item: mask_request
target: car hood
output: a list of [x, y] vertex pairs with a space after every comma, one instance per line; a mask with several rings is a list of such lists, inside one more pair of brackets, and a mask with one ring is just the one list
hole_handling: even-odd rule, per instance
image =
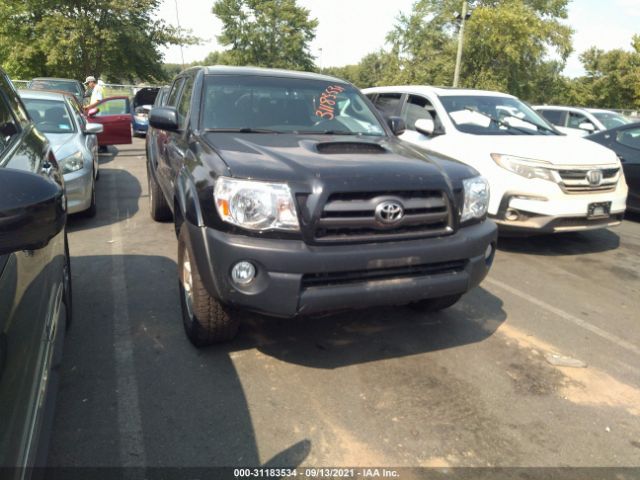
[[614, 152], [609, 149], [580, 137], [570, 136], [515, 135], [511, 136], [491, 136], [465, 135], [467, 141], [463, 142], [462, 147], [466, 152], [480, 152], [488, 157], [491, 153], [512, 155], [525, 158], [544, 161], [557, 165], [592, 165], [613, 164], [617, 163], [617, 158]]
[[288, 183], [303, 182], [308, 185], [319, 185], [332, 186], [331, 190], [373, 189], [429, 189], [450, 190], [453, 177], [466, 178], [477, 173], [464, 164], [440, 155], [431, 155], [396, 139], [381, 137], [358, 137], [321, 135], [205, 133], [205, 140], [226, 163], [233, 177]]

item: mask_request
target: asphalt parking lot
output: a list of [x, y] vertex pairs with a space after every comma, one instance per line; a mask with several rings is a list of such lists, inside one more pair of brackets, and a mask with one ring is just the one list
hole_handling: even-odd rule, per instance
[[177, 246], [172, 224], [154, 223], [149, 216], [143, 140], [134, 139], [134, 143], [101, 156], [101, 175], [97, 188], [98, 215], [93, 219], [71, 218], [69, 227], [73, 277], [75, 321], [67, 336], [49, 462], [53, 466], [393, 466], [640, 466], [640, 218], [630, 218], [616, 229], [558, 236], [501, 240], [492, 272], [483, 284], [446, 312], [429, 315], [403, 307], [366, 310], [308, 319], [280, 320], [246, 314], [238, 338], [230, 344], [197, 351], [187, 340], [181, 322], [176, 269]]

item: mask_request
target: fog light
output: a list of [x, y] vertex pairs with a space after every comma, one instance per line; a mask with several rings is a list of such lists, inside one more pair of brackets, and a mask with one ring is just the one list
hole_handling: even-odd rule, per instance
[[253, 264], [249, 262], [245, 261], [241, 261], [234, 265], [231, 272], [231, 276], [234, 283], [241, 286], [245, 286], [252, 282], [256, 274], [256, 270]]
[[509, 221], [517, 221], [519, 217], [519, 212], [516, 210], [512, 209], [508, 209], [505, 214], [505, 219]]

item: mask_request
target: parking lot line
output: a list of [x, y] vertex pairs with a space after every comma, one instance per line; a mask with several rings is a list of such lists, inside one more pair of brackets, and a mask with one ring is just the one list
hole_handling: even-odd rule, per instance
[[[137, 382], [135, 374], [131, 326], [128, 310], [129, 305], [125, 274], [123, 239], [121, 223], [117, 217], [111, 224], [111, 252], [112, 264], [111, 289], [113, 293], [113, 317], [115, 361], [117, 384], [117, 407], [118, 427], [120, 435], [120, 456], [121, 466], [126, 467], [146, 466], [146, 461]], [[109, 212], [116, 212], [119, 218], [119, 213], [116, 175], [109, 175], [110, 180], [109, 184], [111, 193], [109, 204]]]
[[510, 293], [535, 305], [557, 316], [597, 335], [621, 347], [640, 356], [640, 348], [633, 344], [588, 322], [528, 294], [495, 279], [488, 277], [484, 281]]

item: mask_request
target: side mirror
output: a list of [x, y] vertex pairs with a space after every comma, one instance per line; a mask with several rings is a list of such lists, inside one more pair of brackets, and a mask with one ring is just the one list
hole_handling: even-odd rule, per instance
[[594, 125], [590, 122], [583, 122], [577, 127], [580, 129], [589, 132], [594, 132], [596, 129]]
[[87, 134], [98, 134], [103, 133], [104, 129], [103, 125], [98, 123], [87, 123], [85, 126], [84, 133]]
[[432, 136], [435, 130], [435, 122], [431, 119], [418, 119], [415, 123], [415, 129], [420, 133], [427, 136]]
[[149, 126], [162, 130], [177, 132], [179, 129], [177, 113], [176, 109], [172, 107], [157, 107], [152, 109], [149, 115]]
[[389, 117], [387, 120], [388, 125], [394, 134], [394, 135], [398, 136], [404, 133], [406, 129], [406, 125], [404, 120], [399, 117]]
[[91, 118], [96, 116], [99, 113], [100, 109], [94, 107], [87, 111], [87, 117]]
[[6, 254], [22, 250], [35, 250], [43, 247], [64, 228], [67, 216], [64, 192], [61, 186], [46, 178], [36, 174], [19, 170], [0, 168], [0, 255]]

